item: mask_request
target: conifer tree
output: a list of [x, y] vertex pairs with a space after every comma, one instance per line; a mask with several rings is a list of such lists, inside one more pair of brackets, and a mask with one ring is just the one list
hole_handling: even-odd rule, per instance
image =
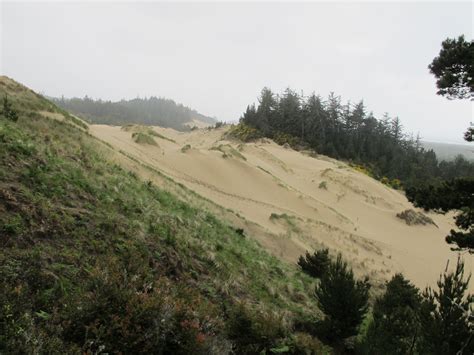
[[444, 355], [457, 354], [472, 354], [474, 351], [474, 341], [473, 337], [474, 327], [474, 320], [472, 307], [474, 303], [474, 295], [468, 293], [468, 286], [471, 276], [464, 277], [464, 263], [459, 256], [454, 272], [445, 271], [441, 276], [437, 284], [437, 290], [427, 288], [423, 294], [423, 300], [420, 315], [422, 329], [420, 349], [425, 353]]
[[373, 320], [370, 324], [365, 338], [361, 347], [362, 353], [367, 354], [400, 354], [400, 355], [413, 353], [420, 331], [419, 318], [418, 314], [421, 302], [421, 297], [418, 289], [400, 274], [395, 274], [388, 283], [384, 295], [376, 299], [373, 309]]
[[368, 309], [368, 293], [370, 286], [367, 279], [362, 281], [356, 280], [351, 269], [339, 254], [335, 260], [330, 262], [328, 268], [316, 289], [315, 294], [320, 308], [326, 316], [324, 322], [325, 336], [333, 340], [341, 340], [357, 334], [360, 325]]

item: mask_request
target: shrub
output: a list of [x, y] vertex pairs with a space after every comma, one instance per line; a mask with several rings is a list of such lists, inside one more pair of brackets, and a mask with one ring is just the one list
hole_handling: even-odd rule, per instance
[[308, 334], [304, 333], [296, 333], [290, 340], [288, 343], [288, 351], [284, 353], [299, 355], [305, 354], [306, 355], [316, 355], [329, 353], [323, 344], [317, 339]]
[[265, 353], [271, 349], [279, 345], [281, 340], [285, 338], [286, 332], [282, 324], [282, 320], [278, 317], [271, 313], [266, 313], [251, 309], [242, 304], [233, 305], [229, 313], [229, 318], [226, 323], [227, 327], [227, 337], [233, 341], [235, 349], [235, 353], [240, 354], [254, 354]]
[[181, 148], [181, 152], [184, 153], [191, 149], [191, 145], [187, 144]]
[[368, 309], [368, 293], [370, 286], [367, 279], [360, 281], [355, 280], [352, 269], [349, 268], [346, 262], [342, 260], [341, 254], [338, 255], [335, 261], [330, 261], [327, 270], [322, 277], [320, 283], [316, 288], [315, 295], [321, 309], [326, 317], [320, 326], [320, 332], [329, 340], [341, 340], [357, 334], [360, 325]]
[[395, 178], [390, 181], [390, 186], [395, 189], [398, 190], [400, 190], [402, 188], [402, 184], [400, 180]]
[[380, 182], [385, 185], [388, 185], [389, 187], [390, 183], [390, 179], [387, 177], [385, 176], [381, 178]]
[[17, 111], [13, 109], [12, 104], [8, 99], [8, 97], [6, 94], [3, 99], [3, 109], [1, 113], [3, 115], [8, 119], [14, 122], [16, 122], [18, 119], [18, 113]]
[[351, 167], [355, 170], [368, 176], [373, 177], [374, 177], [374, 173], [373, 173], [372, 169], [369, 168], [365, 166], [361, 165], [354, 164], [350, 164]]
[[197, 308], [202, 301], [187, 290], [186, 299], [173, 291], [173, 286], [165, 279], [147, 283], [139, 277], [131, 278], [112, 261], [108, 267], [99, 267], [92, 270], [89, 282], [85, 285], [87, 292], [68, 306], [69, 312], [63, 321], [65, 325], [64, 336], [69, 341], [81, 345], [84, 353], [134, 353], [141, 352], [145, 353], [206, 354], [208, 334], [214, 328], [211, 308], [205, 307], [210, 312], [201, 319]]
[[317, 278], [321, 278], [326, 272], [330, 263], [329, 250], [326, 248], [314, 252], [313, 256], [307, 251], [305, 257], [301, 256], [298, 261], [298, 265], [301, 267], [302, 271], [313, 277]]
[[249, 142], [263, 137], [262, 133], [257, 129], [255, 128], [242, 123], [239, 124], [230, 128], [228, 132], [226, 133], [226, 137], [234, 138], [240, 140], [244, 142]]
[[297, 138], [291, 135], [285, 133], [277, 132], [273, 137], [273, 139], [277, 144], [282, 145], [288, 144], [291, 147], [297, 147], [300, 142], [301, 141]]
[[152, 137], [145, 133], [141, 132], [135, 132], [132, 134], [132, 138], [136, 143], [140, 144], [157, 145], [156, 141]]
[[327, 183], [326, 181], [322, 181], [319, 185], [319, 187], [318, 185], [319, 189], [322, 189], [327, 190]]

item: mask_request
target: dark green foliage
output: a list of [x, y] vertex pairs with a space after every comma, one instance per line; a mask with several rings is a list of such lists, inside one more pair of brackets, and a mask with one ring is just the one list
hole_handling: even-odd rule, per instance
[[387, 284], [387, 287], [384, 295], [376, 299], [373, 309], [373, 319], [369, 326], [364, 339], [360, 347], [360, 352], [366, 354], [400, 354], [400, 355], [413, 353], [420, 330], [418, 314], [421, 302], [421, 297], [419, 294], [419, 290], [400, 274], [395, 274]]
[[[342, 103], [339, 97], [332, 94], [324, 101], [321, 97], [314, 95], [308, 97], [300, 96], [288, 88], [281, 96], [274, 95], [270, 89], [264, 88], [261, 93], [258, 106], [252, 105], [248, 106], [240, 121], [242, 127], [250, 127], [257, 131], [253, 136], [262, 135], [273, 139], [280, 144], [288, 143], [293, 148], [310, 147], [318, 153], [327, 155], [337, 159], [344, 159], [360, 165], [372, 172], [373, 177], [380, 180], [385, 177], [387, 184], [397, 189], [403, 186], [410, 186], [419, 181], [427, 181], [451, 175], [458, 177], [465, 177], [474, 175], [474, 163], [466, 161], [439, 163], [434, 152], [423, 148], [419, 137], [415, 138], [404, 133], [400, 119], [396, 117], [392, 118], [386, 114], [379, 120], [367, 111], [362, 101], [355, 105]], [[234, 137], [247, 136], [249, 134], [238, 134], [244, 129], [236, 127]]]
[[473, 142], [474, 140], [474, 127], [469, 127], [465, 133], [464, 135], [464, 139], [469, 142]]
[[464, 279], [464, 262], [458, 257], [456, 268], [453, 272], [446, 272], [439, 278], [437, 291], [429, 288], [423, 293], [423, 300], [420, 313], [421, 325], [421, 343], [420, 348], [424, 353], [444, 355], [457, 354], [472, 354], [474, 351], [474, 342], [473, 335], [474, 329], [472, 315], [472, 306], [474, 302], [474, 295], [467, 294], [470, 275]]
[[258, 354], [262, 352], [267, 352], [278, 345], [287, 335], [285, 331], [281, 326], [281, 321], [272, 314], [265, 314], [249, 308], [242, 304], [234, 305], [230, 311], [227, 323], [227, 332], [229, 339], [231, 339], [234, 345], [234, 350], [236, 354]]
[[329, 249], [325, 248], [320, 250], [315, 251], [312, 255], [307, 251], [305, 257], [301, 256], [298, 261], [298, 265], [301, 267], [302, 271], [313, 277], [317, 278], [321, 278], [326, 272], [330, 264]]
[[446, 241], [451, 244], [454, 244], [456, 249], [474, 251], [474, 178], [465, 178], [463, 179], [452, 179], [439, 184], [420, 185], [415, 187], [408, 188], [406, 191], [407, 198], [417, 206], [425, 208], [427, 210], [433, 210], [444, 213], [453, 210], [460, 210], [455, 218], [455, 223], [462, 231], [451, 230], [450, 234], [446, 237]]
[[0, 113], [2, 115], [6, 118], [14, 122], [18, 121], [18, 113], [17, 111], [13, 109], [13, 107], [12, 103], [8, 100], [8, 96], [6, 94], [3, 99], [3, 108], [1, 112]]
[[437, 78], [438, 95], [446, 96], [451, 99], [459, 99], [474, 98], [474, 42], [465, 40], [463, 35], [454, 40], [449, 38], [442, 42], [442, 47], [440, 51], [439, 56], [435, 57], [429, 66], [430, 72]]
[[321, 326], [323, 336], [331, 340], [341, 340], [357, 334], [360, 325], [368, 309], [368, 293], [370, 286], [367, 279], [362, 281], [356, 280], [351, 269], [339, 254], [335, 260], [330, 262], [328, 267], [315, 291], [316, 298], [321, 309], [326, 316]]
[[[463, 34], [456, 39], [452, 39], [448, 38], [442, 42], [442, 48], [438, 56], [433, 59], [432, 63], [428, 66], [431, 72], [437, 79], [438, 95], [445, 96], [450, 99], [474, 99], [474, 41], [466, 41]], [[469, 126], [464, 135], [464, 139], [469, 142], [473, 142], [474, 128]]]
[[78, 98], [64, 99], [66, 98], [53, 98], [52, 101], [62, 108], [69, 111], [91, 123], [119, 125], [131, 124], [156, 125], [173, 128], [179, 130], [190, 130], [185, 124], [191, 124], [193, 119], [196, 119], [211, 124], [215, 122], [215, 119], [200, 114], [196, 111], [177, 103], [169, 99], [153, 97], [142, 99], [138, 98], [131, 100], [123, 100], [116, 102], [98, 100], [94, 100], [86, 96], [82, 99]]
[[245, 237], [244, 229], [240, 228], [236, 228], [235, 230], [238, 235], [242, 237]]

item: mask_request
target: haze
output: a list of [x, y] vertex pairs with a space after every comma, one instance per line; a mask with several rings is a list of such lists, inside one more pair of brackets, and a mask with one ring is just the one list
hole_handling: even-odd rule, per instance
[[426, 67], [438, 53], [443, 39], [463, 34], [471, 40], [473, 29], [473, 6], [471, 2], [421, 3], [199, 3], [16, 3], [2, 2], [0, 6], [1, 16], [0, 72], [48, 96], [87, 96], [114, 100], [155, 95], [174, 99], [203, 113], [225, 121], [237, 121], [247, 105], [255, 101], [262, 87], [267, 86], [278, 93], [288, 87], [308, 94], [314, 91], [324, 96], [333, 91], [345, 100], [357, 101], [363, 99], [369, 109], [379, 116], [386, 112], [401, 119], [407, 131], [420, 132], [424, 139], [448, 142], [462, 142], [462, 136], [470, 121], [474, 121], [472, 101], [450, 101], [436, 95], [435, 80]]

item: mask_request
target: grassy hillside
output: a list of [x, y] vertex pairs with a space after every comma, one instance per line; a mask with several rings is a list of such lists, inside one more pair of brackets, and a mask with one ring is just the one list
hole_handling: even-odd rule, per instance
[[128, 124], [132, 123], [150, 125], [158, 125], [164, 127], [170, 127], [179, 130], [188, 130], [194, 126], [194, 120], [213, 125], [217, 120], [201, 114], [196, 111], [177, 103], [169, 99], [153, 97], [142, 99], [138, 98], [131, 100], [122, 100], [117, 102], [94, 100], [86, 97], [82, 99], [80, 98], [63, 99], [53, 98], [52, 101], [62, 108], [79, 116], [91, 123], [101, 124], [120, 125]]
[[306, 329], [300, 320], [318, 317], [319, 313], [313, 296], [314, 282], [295, 268], [281, 262], [264, 251], [254, 242], [205, 211], [194, 208], [166, 192], [111, 163], [106, 157], [111, 148], [87, 134], [87, 124], [63, 111], [42, 97], [7, 78], [0, 77], [0, 96], [7, 94], [19, 116], [17, 123], [0, 117], [0, 353], [119, 353], [145, 352], [160, 353], [257, 353], [261, 352], [318, 353], [327, 351], [316, 338], [295, 329]]

